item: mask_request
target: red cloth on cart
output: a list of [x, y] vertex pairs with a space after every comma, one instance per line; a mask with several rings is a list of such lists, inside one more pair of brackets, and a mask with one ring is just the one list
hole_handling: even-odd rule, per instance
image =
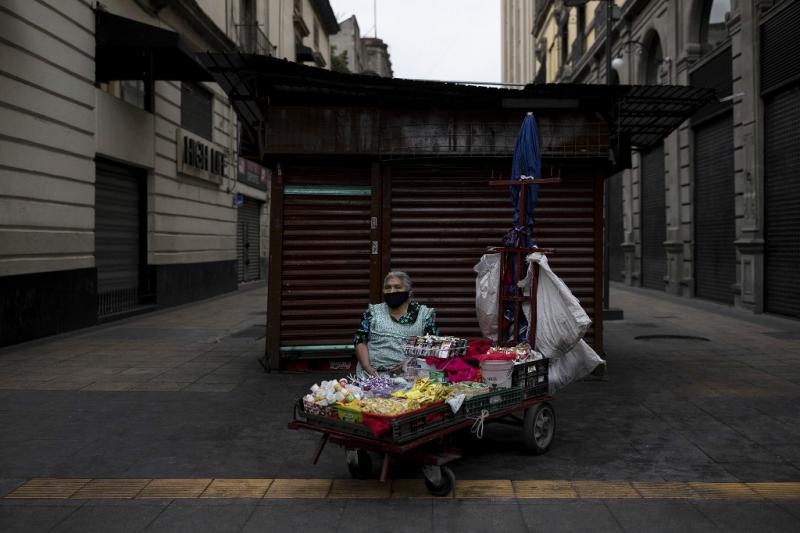
[[372, 416], [365, 413], [362, 419], [363, 424], [367, 426], [373, 434], [377, 437], [381, 436], [389, 430], [390, 426], [389, 419], [384, 417]]
[[464, 361], [462, 358], [458, 357], [450, 359], [441, 359], [433, 357], [427, 357], [426, 363], [445, 373], [450, 382], [476, 381], [478, 377], [478, 370]]
[[468, 341], [466, 352], [464, 356], [467, 359], [472, 359], [479, 355], [485, 354], [492, 346], [494, 342], [489, 339], [472, 339]]

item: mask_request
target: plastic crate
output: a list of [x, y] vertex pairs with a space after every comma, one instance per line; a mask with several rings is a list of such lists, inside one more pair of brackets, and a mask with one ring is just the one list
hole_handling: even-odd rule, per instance
[[443, 403], [435, 406], [395, 417], [390, 421], [390, 430], [389, 437], [393, 443], [404, 443], [431, 433], [454, 423], [463, 418], [463, 412], [454, 413], [448, 404]]
[[308, 422], [323, 428], [342, 432], [369, 438], [376, 438], [368, 427], [363, 425], [350, 423], [339, 419], [307, 412], [303, 410], [302, 399], [299, 403], [303, 415]]
[[[463, 418], [463, 412], [453, 413], [451, 408], [445, 402], [411, 412], [393, 416], [384, 416], [366, 413], [341, 405], [337, 406], [338, 417], [334, 418], [316, 415], [302, 410], [302, 400], [299, 404], [307, 421], [326, 429], [330, 429], [363, 437], [382, 440], [394, 443], [404, 443], [443, 428]], [[377, 437], [365, 420], [375, 422], [386, 427]]]
[[520, 387], [513, 387], [505, 389], [494, 389], [490, 392], [472, 397], [464, 401], [463, 412], [465, 417], [472, 418], [479, 417], [484, 409], [490, 413], [518, 404], [524, 399], [524, 390]]
[[548, 393], [548, 379], [549, 359], [544, 358], [539, 360], [531, 361], [515, 365], [512, 376], [512, 387], [519, 387], [523, 389], [525, 398]]

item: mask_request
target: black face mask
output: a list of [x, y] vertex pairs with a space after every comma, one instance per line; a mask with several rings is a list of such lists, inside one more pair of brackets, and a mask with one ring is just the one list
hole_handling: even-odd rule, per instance
[[384, 301], [390, 308], [395, 309], [399, 307], [408, 300], [409, 296], [409, 291], [404, 291], [402, 292], [384, 293]]

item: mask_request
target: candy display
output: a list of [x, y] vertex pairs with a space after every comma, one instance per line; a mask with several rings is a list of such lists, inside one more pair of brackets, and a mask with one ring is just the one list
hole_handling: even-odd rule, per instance
[[384, 416], [395, 416], [421, 408], [419, 403], [413, 400], [392, 398], [364, 398], [346, 404], [342, 406], [350, 410], [360, 411], [366, 413]]
[[404, 349], [404, 353], [409, 356], [428, 357], [434, 357], [444, 359], [462, 355], [466, 352], [467, 340], [462, 338], [426, 335], [424, 336], [409, 336]]
[[474, 396], [488, 392], [491, 388], [489, 384], [477, 382], [468, 382], [464, 382], [456, 383], [451, 386], [451, 396], [463, 395], [467, 398], [470, 398]]
[[[306, 413], [335, 418], [354, 424], [387, 424], [385, 417], [397, 417], [447, 402], [453, 413], [457, 413], [465, 401], [493, 390], [492, 385], [481, 380], [481, 374], [477, 367], [476, 360], [508, 364], [515, 363], [519, 366], [531, 365], [542, 356], [532, 350], [528, 343], [512, 347], [491, 347], [484, 353], [469, 359], [463, 356], [468, 343], [465, 339], [427, 335], [407, 338], [406, 352], [410, 356], [403, 366], [405, 377], [392, 377], [388, 375], [352, 375], [347, 379], [323, 381], [312, 386], [310, 392], [303, 397], [303, 406]], [[416, 356], [423, 353], [427, 359]]]
[[479, 357], [480, 360], [513, 360], [517, 363], [521, 363], [531, 359], [540, 359], [542, 355], [534, 351], [528, 343], [522, 343], [513, 347], [491, 347], [484, 355]]
[[364, 375], [362, 376], [350, 376], [350, 381], [362, 392], [362, 396], [366, 398], [389, 398], [395, 392], [399, 390], [410, 388], [412, 385], [402, 378], [393, 378], [383, 375], [376, 376]]
[[354, 401], [361, 398], [362, 392], [357, 386], [349, 384], [347, 379], [335, 380], [323, 381], [319, 384], [312, 385], [309, 393], [303, 397], [304, 408], [308, 412], [325, 416], [332, 416], [336, 413], [333, 408], [337, 403], [345, 403]]
[[409, 400], [416, 403], [421, 406], [421, 405], [443, 401], [450, 392], [450, 387], [442, 383], [435, 383], [427, 378], [422, 378], [417, 380], [411, 388], [406, 390], [399, 390], [392, 394], [393, 398]]

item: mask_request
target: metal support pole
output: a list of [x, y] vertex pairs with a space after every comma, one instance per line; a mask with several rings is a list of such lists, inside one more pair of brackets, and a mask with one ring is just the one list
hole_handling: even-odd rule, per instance
[[[610, 266], [608, 213], [609, 209], [608, 194], [608, 180], [605, 179], [603, 189], [603, 203], [604, 207], [603, 234], [604, 238], [603, 247], [603, 310], [608, 310], [610, 305], [609, 290], [609, 274]], [[612, 47], [613, 25], [613, 9], [614, 5], [613, 0], [606, 0], [606, 80], [607, 85], [612, 85], [612, 79], [611, 70], [612, 68]]]

